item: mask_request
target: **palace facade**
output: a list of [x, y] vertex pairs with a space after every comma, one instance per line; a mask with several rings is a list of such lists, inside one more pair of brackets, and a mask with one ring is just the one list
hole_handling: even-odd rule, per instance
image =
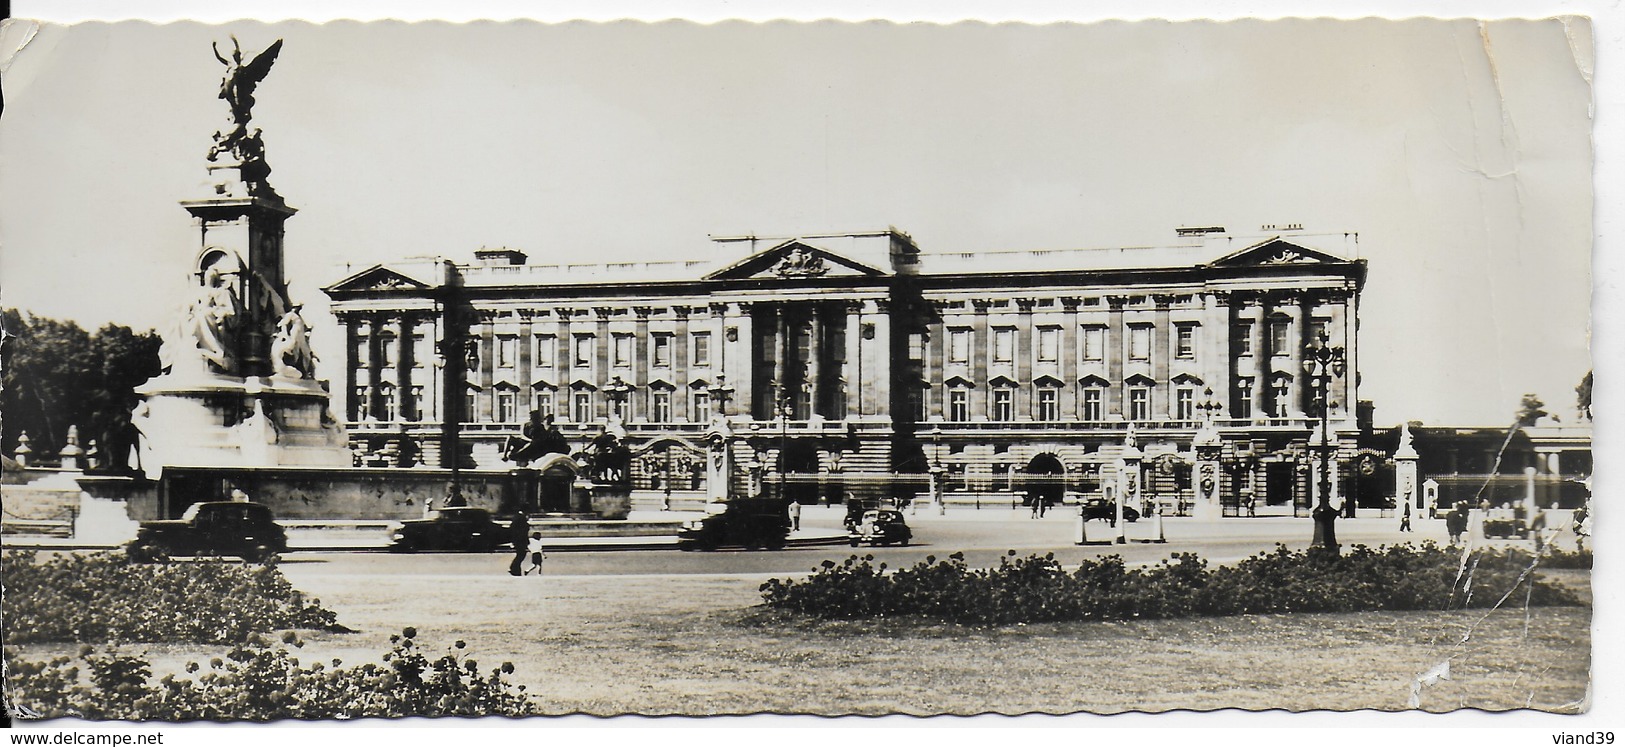
[[[949, 495], [1093, 493], [1117, 467], [1127, 439], [1144, 455], [1146, 492], [1177, 513], [1189, 502], [1192, 438], [1209, 419], [1223, 440], [1225, 512], [1302, 513], [1310, 504], [1311, 467], [1325, 429], [1345, 470], [1358, 453], [1358, 310], [1367, 269], [1353, 234], [1308, 234], [1290, 227], [1249, 239], [1217, 228], [1183, 229], [1164, 247], [929, 254], [898, 229], [849, 234], [715, 238], [714, 258], [597, 265], [537, 263], [519, 250], [479, 250], [471, 263], [442, 258], [397, 261], [360, 270], [326, 288], [346, 336], [345, 379], [338, 393], [360, 464], [505, 468], [500, 445], [536, 410], [553, 417], [571, 444], [580, 447], [607, 428], [623, 431], [633, 454], [637, 489], [704, 490], [707, 434], [727, 442], [731, 494], [760, 491], [763, 474], [807, 496], [848, 490], [894, 475], [943, 474]], [[1339, 349], [1341, 363], [1316, 367], [1315, 350]]]

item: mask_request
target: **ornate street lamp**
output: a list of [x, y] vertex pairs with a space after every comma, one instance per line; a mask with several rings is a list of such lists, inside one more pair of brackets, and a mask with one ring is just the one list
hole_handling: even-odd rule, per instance
[[940, 426], [935, 426], [930, 432], [933, 448], [932, 462], [929, 468], [934, 499], [937, 505], [939, 515], [945, 515], [945, 483], [947, 470], [942, 461], [942, 446], [941, 441], [943, 434]]
[[610, 401], [609, 422], [620, 423], [623, 421], [624, 406], [630, 394], [632, 387], [625, 382], [620, 376], [616, 375], [612, 379], [610, 383], [605, 386], [605, 392]]
[[1329, 418], [1331, 409], [1339, 405], [1331, 397], [1330, 386], [1333, 378], [1343, 376], [1345, 364], [1345, 348], [1328, 345], [1329, 336], [1323, 331], [1314, 343], [1306, 346], [1303, 364], [1305, 373], [1309, 376], [1312, 389], [1312, 406], [1320, 421], [1320, 463], [1317, 504], [1312, 513], [1315, 524], [1312, 546], [1335, 552], [1339, 549], [1335, 534], [1335, 523], [1340, 511], [1330, 505], [1332, 458], [1336, 448], [1329, 435]]

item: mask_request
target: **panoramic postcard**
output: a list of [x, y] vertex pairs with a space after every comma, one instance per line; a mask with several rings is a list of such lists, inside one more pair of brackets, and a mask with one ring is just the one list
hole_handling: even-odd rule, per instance
[[1591, 22], [1568, 16], [1541, 20], [1309, 20], [1055, 24], [781, 22], [52, 24], [13, 19], [1, 29], [0, 203], [6, 709], [20, 723], [318, 720], [413, 716], [1110, 714], [1224, 710], [1585, 713], [1592, 705]]

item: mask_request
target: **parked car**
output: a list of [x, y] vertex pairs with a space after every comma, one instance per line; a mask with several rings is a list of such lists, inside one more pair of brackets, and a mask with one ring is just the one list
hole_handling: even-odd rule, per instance
[[708, 516], [687, 522], [678, 532], [677, 543], [680, 550], [713, 550], [723, 546], [738, 546], [750, 549], [758, 548], [777, 549], [783, 548], [791, 528], [787, 500], [774, 498], [750, 498], [707, 504]]
[[263, 562], [287, 550], [286, 531], [275, 522], [271, 511], [264, 505], [237, 501], [210, 501], [191, 504], [178, 520], [147, 521], [140, 524], [135, 538], [126, 548], [127, 555], [133, 562], [151, 562], [174, 556], [219, 555], [241, 557], [251, 562]]
[[442, 551], [467, 552], [490, 552], [512, 546], [511, 528], [509, 524], [496, 521], [486, 509], [474, 507], [451, 507], [432, 512], [429, 518], [405, 521], [392, 535], [391, 552]]
[[[1093, 498], [1085, 501], [1082, 505], [1083, 518], [1086, 520], [1103, 519], [1115, 526], [1116, 518], [1116, 509], [1113, 503], [1101, 498]], [[1122, 510], [1123, 519], [1127, 522], [1136, 522], [1140, 517], [1140, 512], [1131, 506], [1124, 506]]]
[[864, 512], [859, 520], [849, 528], [848, 539], [851, 546], [855, 547], [860, 544], [879, 545], [897, 544], [908, 547], [912, 538], [912, 532], [900, 511], [888, 509], [871, 509]]

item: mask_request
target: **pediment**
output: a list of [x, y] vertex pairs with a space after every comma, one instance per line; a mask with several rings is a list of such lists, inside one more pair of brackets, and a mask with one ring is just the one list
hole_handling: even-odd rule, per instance
[[328, 293], [347, 291], [416, 291], [430, 288], [429, 284], [393, 269], [382, 265], [377, 265], [352, 275], [324, 289]]
[[1079, 379], [1079, 383], [1086, 387], [1105, 387], [1110, 386], [1109, 381], [1097, 375], [1089, 374]]
[[1126, 378], [1124, 383], [1130, 386], [1144, 386], [1148, 387], [1155, 386], [1155, 380], [1143, 374], [1137, 373]]
[[1171, 379], [1171, 383], [1175, 385], [1190, 386], [1198, 386], [1204, 384], [1203, 380], [1196, 376], [1186, 372], [1182, 372]]
[[1045, 387], [1059, 387], [1065, 385], [1060, 379], [1051, 375], [1046, 374], [1035, 378], [1033, 382], [1036, 386]]
[[1017, 381], [1009, 377], [1003, 375], [999, 375], [990, 379], [988, 383], [990, 387], [1003, 388], [1015, 387], [1019, 385]]
[[880, 277], [888, 274], [881, 270], [795, 238], [708, 274], [705, 279], [756, 279], [787, 280], [863, 276]]
[[1214, 260], [1210, 265], [1222, 267], [1305, 264], [1344, 263], [1348, 260], [1323, 252], [1286, 241], [1277, 236]]
[[950, 377], [943, 382], [945, 386], [952, 388], [972, 388], [976, 385], [972, 381], [962, 376], [955, 375]]

